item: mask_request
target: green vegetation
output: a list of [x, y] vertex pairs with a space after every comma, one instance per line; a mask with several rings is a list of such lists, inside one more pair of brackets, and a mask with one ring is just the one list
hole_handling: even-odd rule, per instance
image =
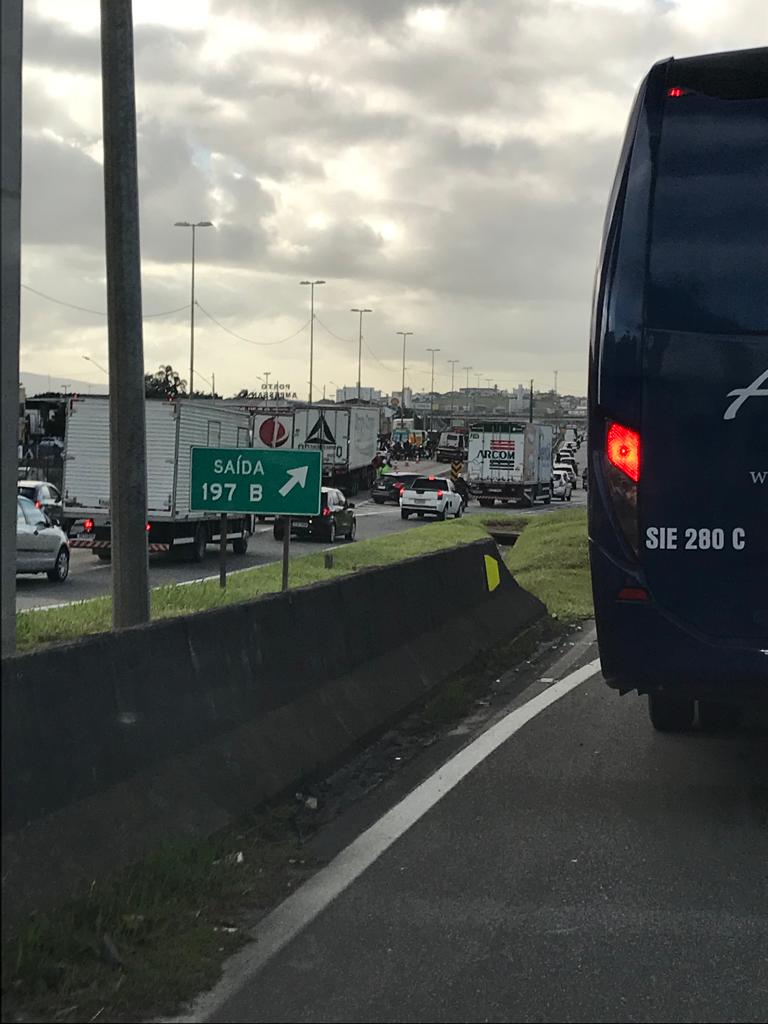
[[[592, 606], [586, 544], [586, 513], [582, 510], [565, 510], [534, 517], [496, 512], [440, 523], [348, 545], [340, 543], [334, 548], [334, 568], [325, 569], [323, 552], [298, 557], [291, 560], [290, 583], [291, 589], [354, 573], [360, 569], [384, 565], [488, 537], [486, 525], [525, 531], [516, 545], [505, 552], [504, 558], [520, 583], [541, 598], [555, 617], [567, 621], [591, 616]], [[170, 585], [152, 590], [152, 619], [184, 615], [241, 602], [281, 590], [281, 566], [278, 562], [230, 574], [226, 591], [220, 589], [217, 578], [186, 586]], [[17, 646], [23, 652], [48, 644], [77, 639], [83, 636], [111, 630], [111, 597], [104, 597], [56, 608], [17, 614]]]
[[265, 911], [316, 869], [299, 841], [296, 806], [286, 805], [251, 817], [217, 836], [167, 842], [151, 856], [98, 884], [94, 882], [88, 894], [46, 914], [34, 914], [3, 950], [3, 1020], [133, 1021], [148, 1013], [171, 1013], [192, 994], [211, 986], [219, 978], [222, 960], [246, 941], [255, 910]]
[[586, 510], [574, 509], [531, 518], [528, 525], [515, 545], [504, 554], [505, 562], [519, 583], [542, 600], [553, 617], [568, 622], [591, 617], [593, 613], [593, 606], [588, 558]]
[[[474, 517], [439, 523], [348, 545], [340, 541], [334, 549], [334, 567], [326, 570], [322, 552], [291, 559], [290, 584], [292, 589], [353, 573], [360, 569], [389, 564], [449, 547], [462, 545], [487, 537], [482, 518]], [[277, 562], [231, 574], [225, 591], [220, 590], [218, 579], [182, 586], [172, 585], [152, 589], [152, 619], [183, 615], [246, 601], [281, 589], [281, 564]], [[45, 644], [76, 639], [86, 635], [109, 631], [111, 627], [111, 598], [105, 597], [49, 610], [39, 610], [17, 614], [17, 646], [20, 651], [27, 651]], [[523, 517], [509, 516], [510, 523], [525, 521]]]

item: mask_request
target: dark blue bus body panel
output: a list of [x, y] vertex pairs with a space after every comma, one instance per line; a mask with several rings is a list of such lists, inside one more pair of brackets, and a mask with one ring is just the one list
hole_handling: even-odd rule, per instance
[[[641, 87], [630, 121], [607, 216], [595, 294], [590, 355], [589, 488], [590, 554], [600, 655], [606, 681], [615, 688], [723, 701], [768, 698], [768, 375], [768, 221], [768, 50], [657, 64]], [[615, 421], [640, 434], [642, 470], [628, 505], [634, 530], [627, 531], [611, 487], [605, 449], [606, 428]], [[627, 587], [646, 591], [648, 600], [619, 599]], [[672, 86], [681, 88], [679, 98], [667, 95]]]

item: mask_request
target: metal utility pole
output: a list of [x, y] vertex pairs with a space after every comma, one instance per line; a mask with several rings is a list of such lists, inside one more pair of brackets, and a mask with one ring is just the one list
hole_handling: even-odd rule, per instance
[[357, 390], [358, 401], [361, 401], [361, 369], [362, 347], [362, 328], [363, 314], [373, 312], [373, 310], [366, 308], [353, 308], [349, 311], [359, 313], [359, 338], [358, 361]]
[[426, 350], [431, 353], [432, 358], [431, 367], [431, 378], [430, 401], [430, 430], [433, 430], [434, 410], [434, 380], [435, 358], [435, 354], [442, 350], [439, 348], [428, 348]]
[[195, 232], [198, 227], [213, 227], [212, 222], [208, 221], [191, 222], [187, 221], [177, 221], [173, 226], [191, 228], [191, 292], [190, 315], [190, 362], [189, 393], [190, 397], [194, 389], [194, 338], [195, 316]]
[[451, 396], [450, 415], [452, 420], [454, 413], [454, 394], [455, 390], [454, 386], [455, 380], [455, 365], [461, 360], [455, 359], [447, 361], [451, 366]]
[[147, 622], [150, 612], [148, 581], [148, 548], [146, 530], [147, 502], [144, 373], [136, 134], [132, 0], [101, 0], [102, 92], [110, 406], [110, 508], [111, 516], [113, 628], [121, 628]]
[[1, 597], [2, 657], [14, 655], [16, 647], [15, 571], [16, 559], [16, 508], [19, 414], [19, 370], [21, 158], [22, 68], [22, 0], [4, 0], [0, 6], [0, 26], [2, 45], [1, 83], [2, 87], [1, 103], [2, 123], [1, 162], [2, 191], [1, 252], [2, 275], [1, 294], [1, 313], [2, 383], [0, 387], [1, 425], [0, 545], [3, 553]]
[[406, 338], [414, 333], [410, 331], [398, 331], [397, 334], [403, 337], [402, 377], [401, 404], [401, 424], [404, 417], [404, 404], [406, 357]]
[[311, 303], [310, 334], [310, 355], [309, 378], [308, 384], [309, 386], [309, 403], [312, 403], [313, 393], [313, 360], [314, 344], [313, 340], [314, 334], [314, 289], [315, 285], [321, 285], [327, 283], [323, 280], [314, 280], [316, 281], [303, 280], [299, 284], [310, 286]]
[[530, 381], [529, 406], [529, 423], [533, 423], [534, 413], [534, 381], [532, 378]]
[[558, 390], [558, 370], [554, 370], [554, 385], [553, 392], [556, 397]]

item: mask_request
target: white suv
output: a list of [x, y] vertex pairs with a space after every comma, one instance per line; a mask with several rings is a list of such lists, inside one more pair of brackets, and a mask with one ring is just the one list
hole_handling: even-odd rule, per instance
[[460, 495], [455, 489], [450, 479], [430, 477], [418, 477], [406, 488], [401, 492], [400, 503], [402, 519], [407, 519], [413, 512], [421, 518], [426, 515], [434, 516], [440, 520], [445, 520], [450, 513], [458, 519], [462, 513], [462, 500]]

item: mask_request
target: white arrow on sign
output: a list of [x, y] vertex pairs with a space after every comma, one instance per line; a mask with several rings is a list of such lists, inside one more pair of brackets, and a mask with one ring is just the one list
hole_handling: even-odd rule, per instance
[[297, 485], [304, 487], [306, 484], [307, 475], [309, 467], [305, 465], [287, 471], [288, 473], [288, 481], [278, 490], [281, 496], [286, 497]]

